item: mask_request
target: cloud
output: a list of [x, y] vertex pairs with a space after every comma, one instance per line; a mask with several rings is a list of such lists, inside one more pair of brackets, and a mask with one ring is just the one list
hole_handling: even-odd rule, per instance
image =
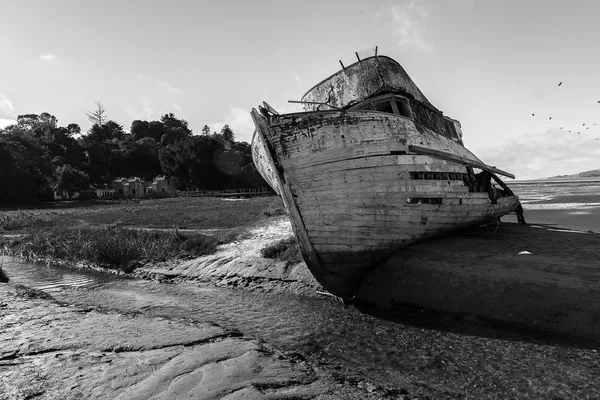
[[249, 111], [241, 108], [232, 107], [224, 119], [221, 122], [211, 123], [207, 125], [211, 128], [211, 131], [220, 132], [224, 125], [229, 125], [235, 135], [235, 140], [239, 142], [244, 141], [249, 143], [251, 142], [253, 133], [255, 128]]
[[399, 5], [391, 6], [391, 14], [393, 22], [394, 33], [398, 40], [397, 44], [399, 48], [413, 47], [419, 50], [427, 52], [432, 52], [434, 48], [433, 43], [424, 37], [424, 26], [429, 14], [422, 6], [422, 0], [408, 0]]
[[59, 57], [55, 54], [49, 53], [43, 53], [45, 54], [41, 54], [39, 57], [41, 60], [50, 62], [55, 60]]
[[184, 118], [182, 108], [176, 103], [168, 103], [164, 101], [160, 101], [154, 100], [148, 97], [143, 97], [140, 102], [142, 104], [129, 104], [125, 105], [126, 112], [129, 118], [133, 120], [149, 120], [147, 121], [160, 120], [161, 116], [167, 113], [174, 113], [177, 118]]
[[538, 134], [525, 134], [509, 143], [505, 143], [479, 149], [473, 148], [473, 152], [484, 162], [514, 174], [519, 179], [534, 179], [574, 173], [600, 168], [600, 140], [594, 140], [600, 137], [600, 129], [585, 134], [578, 135], [574, 133], [569, 134], [554, 128]]
[[161, 88], [173, 94], [181, 95], [182, 94], [182, 90], [173, 86], [169, 83], [168, 82], [157, 79], [156, 84]]
[[12, 102], [4, 95], [0, 92], [0, 116], [13, 116], [14, 114], [14, 106]]
[[136, 77], [136, 79], [140, 82], [144, 84], [148, 84], [149, 80], [148, 77], [142, 74], [137, 74]]
[[0, 118], [0, 129], [2, 129], [10, 125], [16, 124], [17, 122], [16, 120], [8, 119], [6, 119]]

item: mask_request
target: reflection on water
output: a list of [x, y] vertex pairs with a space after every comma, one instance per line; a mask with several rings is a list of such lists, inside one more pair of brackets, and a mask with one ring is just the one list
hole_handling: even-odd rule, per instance
[[116, 279], [127, 279], [127, 278], [91, 270], [78, 270], [54, 265], [50, 265], [40, 262], [33, 263], [16, 258], [4, 256], [0, 256], [0, 265], [9, 277], [12, 283], [19, 283], [37, 289], [43, 290], [49, 293], [57, 293], [68, 287], [90, 287], [97, 284], [113, 281]]

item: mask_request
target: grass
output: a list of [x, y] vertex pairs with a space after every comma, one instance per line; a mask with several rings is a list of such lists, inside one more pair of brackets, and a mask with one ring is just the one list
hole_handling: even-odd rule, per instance
[[292, 263], [298, 263], [304, 261], [297, 240], [295, 236], [292, 236], [273, 243], [262, 248], [260, 252], [262, 256], [266, 258], [275, 259]]
[[0, 212], [0, 232], [5, 231], [15, 231], [31, 226], [42, 226], [48, 223], [52, 219], [51, 216], [41, 213], [34, 213], [20, 210], [15, 212]]
[[75, 203], [70, 207], [63, 203], [41, 209], [15, 210], [0, 211], [0, 232], [11, 232], [11, 235], [0, 235], [0, 253], [31, 259], [57, 260], [71, 262], [87, 261], [105, 267], [131, 272], [142, 261], [165, 261], [170, 259], [194, 257], [214, 253], [219, 245], [232, 242], [244, 235], [247, 228], [284, 211], [280, 197], [264, 197], [232, 201], [215, 198], [176, 198], [145, 200], [135, 203]]
[[119, 221], [124, 226], [154, 228], [170, 228], [176, 227], [191, 229], [223, 229], [249, 225], [260, 221], [272, 216], [285, 214], [282, 201], [278, 196], [233, 200], [214, 198], [171, 198], [142, 200], [138, 202], [112, 202], [54, 203], [43, 208], [22, 210], [8, 210], [0, 211], [0, 231], [12, 231], [34, 226], [86, 224], [93, 225], [106, 225]]

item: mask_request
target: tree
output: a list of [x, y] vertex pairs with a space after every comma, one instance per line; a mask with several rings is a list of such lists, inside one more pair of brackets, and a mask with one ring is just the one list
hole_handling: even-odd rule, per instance
[[105, 121], [103, 125], [94, 124], [90, 129], [84, 139], [87, 142], [97, 144], [108, 142], [113, 142], [118, 141], [124, 138], [125, 134], [123, 127], [119, 124], [111, 120]]
[[127, 137], [119, 143], [120, 150], [120, 154], [113, 154], [111, 160], [111, 170], [114, 176], [137, 176], [151, 179], [160, 174], [161, 170], [158, 155], [158, 143], [151, 137], [145, 137], [136, 141], [131, 137]]
[[0, 132], [0, 189], [0, 204], [6, 204], [15, 205], [32, 203], [48, 198], [51, 193], [50, 183], [53, 177], [54, 170], [48, 149], [44, 146], [22, 126], [13, 125]]
[[190, 190], [193, 189], [218, 189], [226, 187], [229, 180], [228, 176], [217, 169], [214, 161], [215, 155], [222, 146], [220, 142], [212, 137], [208, 137], [200, 135], [188, 137], [173, 143], [171, 145], [161, 147], [159, 151], [159, 157], [161, 168], [164, 174], [176, 178], [180, 187]]
[[168, 114], [164, 114], [161, 118], [161, 122], [164, 128], [164, 132], [160, 139], [161, 146], [166, 146], [185, 139], [191, 137], [192, 133], [188, 126], [188, 122], [182, 119], [176, 118], [172, 112]]
[[56, 169], [56, 180], [57, 178], [56, 190], [67, 192], [70, 198], [77, 192], [80, 192], [88, 188], [89, 182], [89, 176], [82, 171], [67, 164], [60, 166]]
[[220, 135], [223, 141], [226, 141], [233, 144], [235, 136], [234, 133], [229, 126], [230, 125], [224, 125], [220, 132]]
[[204, 125], [201, 131], [201, 135], [205, 136], [209, 136], [211, 132], [210, 127], [208, 125]]
[[85, 114], [91, 122], [96, 125], [101, 126], [107, 121], [106, 111], [102, 104], [99, 101], [95, 103], [97, 107], [98, 108], [94, 111], [89, 111]]
[[191, 136], [192, 132], [188, 126], [188, 122], [182, 119], [177, 119], [173, 113], [167, 113], [162, 116], [160, 121], [162, 122], [166, 130], [177, 128], [181, 128]]
[[67, 126], [68, 133], [69, 131], [70, 136], [74, 136], [82, 134], [81, 133], [81, 129], [79, 125], [74, 123], [72, 123]]
[[89, 175], [92, 182], [104, 182], [112, 180], [114, 176], [112, 172], [113, 155], [118, 157], [119, 149], [119, 142], [127, 136], [121, 125], [111, 120], [105, 122], [102, 126], [95, 124], [91, 127], [87, 134], [81, 137], [79, 141], [87, 152], [89, 162], [86, 171]]
[[36, 127], [39, 122], [39, 115], [35, 114], [24, 114], [22, 115], [18, 115], [17, 120], [17, 125], [23, 128], [28, 130], [32, 130]]
[[130, 130], [130, 134], [134, 140], [138, 140], [147, 137], [151, 136], [149, 125], [148, 121], [135, 120], [131, 122]]

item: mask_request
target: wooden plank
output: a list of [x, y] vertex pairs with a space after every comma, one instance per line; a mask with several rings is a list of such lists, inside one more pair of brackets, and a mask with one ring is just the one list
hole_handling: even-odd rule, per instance
[[[325, 271], [318, 255], [315, 250], [309, 237], [300, 212], [288, 185], [284, 177], [277, 168], [273, 168], [282, 190], [282, 196], [287, 206], [287, 209], [293, 229], [297, 237], [307, 265], [315, 277], [325, 288], [333, 293], [340, 293], [340, 288], [331, 288], [329, 282], [323, 280], [323, 275]], [[261, 127], [268, 130], [263, 117], [253, 110], [255, 121], [259, 124], [257, 132], [265, 140]], [[275, 166], [274, 158], [276, 155], [271, 154], [270, 150], [267, 145], [267, 156], [270, 163]]]
[[451, 161], [461, 163], [465, 165], [479, 168], [483, 170], [495, 173], [515, 179], [514, 175], [510, 173], [474, 160], [465, 158], [458, 155], [453, 154], [441, 151], [435, 150], [420, 146], [408, 145], [409, 151], [421, 154], [425, 154], [430, 155]]

